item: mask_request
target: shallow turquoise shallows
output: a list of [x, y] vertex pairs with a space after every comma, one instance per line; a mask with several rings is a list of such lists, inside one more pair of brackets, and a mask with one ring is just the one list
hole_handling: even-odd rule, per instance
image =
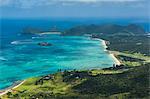
[[[88, 69], [100, 68], [109, 67], [114, 63], [114, 61], [107, 52], [103, 51], [106, 49], [103, 46], [102, 41], [98, 40], [93, 40], [88, 37], [80, 36], [70, 36], [50, 35], [38, 35], [34, 37], [31, 37], [31, 39], [28, 39], [13, 41], [7, 47], [2, 53], [1, 51], [0, 64], [0, 89], [3, 89], [10, 86], [15, 82], [19, 80], [22, 80], [26, 78], [38, 76], [52, 73], [57, 72], [58, 69], [66, 70], [81, 69], [85, 70]], [[38, 43], [40, 42], [48, 42], [52, 44], [52, 46], [39, 46]]]

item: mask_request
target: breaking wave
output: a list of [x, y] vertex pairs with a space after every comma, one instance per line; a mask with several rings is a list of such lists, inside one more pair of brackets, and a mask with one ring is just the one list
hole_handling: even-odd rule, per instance
[[7, 59], [1, 56], [0, 55], [0, 60], [3, 61], [7, 61]]
[[16, 45], [21, 44], [31, 44], [36, 43], [32, 41], [34, 40], [16, 40], [18, 41], [13, 41], [10, 43]]

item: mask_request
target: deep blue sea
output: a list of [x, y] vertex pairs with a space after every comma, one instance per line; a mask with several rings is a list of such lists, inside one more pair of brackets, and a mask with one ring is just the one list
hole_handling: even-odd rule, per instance
[[[56, 19], [52, 20], [40, 19], [1, 19], [0, 22], [0, 89], [2, 89], [6, 88], [10, 86], [14, 83], [19, 80], [22, 80], [31, 77], [57, 72], [58, 69], [66, 70], [79, 69], [89, 69], [109, 67], [113, 65], [114, 61], [107, 52], [104, 51], [105, 49], [102, 44], [102, 41], [96, 40], [92, 40], [88, 37], [82, 36], [71, 36], [49, 35], [31, 35], [23, 34], [22, 31], [25, 27], [34, 27], [39, 28], [45, 31], [48, 31], [51, 27], [55, 26], [60, 30], [62, 31], [66, 29], [70, 28], [74, 26], [86, 24], [96, 24], [111, 23], [116, 24], [114, 23], [125, 25], [132, 22], [124, 20], [106, 20], [108, 21], [102, 20], [91, 20], [85, 19], [87, 20], [79, 19]], [[36, 44], [40, 42], [49, 42], [53, 45], [51, 46], [40, 46]], [[142, 26], [147, 30], [148, 30], [148, 24], [144, 23], [139, 24]]]

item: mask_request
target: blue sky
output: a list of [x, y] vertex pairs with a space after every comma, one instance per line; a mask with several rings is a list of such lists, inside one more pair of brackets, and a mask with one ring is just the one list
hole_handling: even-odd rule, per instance
[[150, 3], [149, 0], [0, 0], [0, 5], [1, 17], [4, 18], [22, 18], [26, 17], [31, 18], [50, 17], [63, 17], [61, 18], [73, 17], [77, 18], [80, 17], [87, 18], [91, 17], [98, 18], [148, 18], [149, 10], [148, 4]]

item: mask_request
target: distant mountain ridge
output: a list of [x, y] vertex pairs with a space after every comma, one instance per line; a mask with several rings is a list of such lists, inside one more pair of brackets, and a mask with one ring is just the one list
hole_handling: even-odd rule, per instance
[[67, 30], [62, 34], [65, 35], [78, 35], [91, 34], [95, 33], [96, 34], [116, 35], [144, 35], [146, 33], [144, 29], [140, 26], [135, 24], [130, 24], [126, 26], [119, 25], [115, 24], [110, 24], [98, 25], [92, 24], [90, 25], [83, 25], [71, 28], [72, 29]]

